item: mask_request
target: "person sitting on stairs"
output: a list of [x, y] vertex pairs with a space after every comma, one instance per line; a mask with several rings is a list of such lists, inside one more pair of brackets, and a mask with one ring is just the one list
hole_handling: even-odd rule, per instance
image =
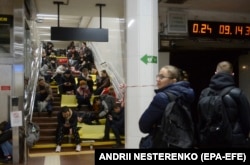
[[79, 86], [76, 91], [76, 98], [78, 103], [78, 107], [77, 107], [79, 111], [81, 109], [81, 105], [87, 105], [90, 111], [91, 109], [92, 111], [92, 106], [90, 100], [92, 94], [91, 93], [88, 86], [86, 81], [85, 80], [81, 80], [79, 83]]
[[81, 151], [81, 140], [78, 131], [77, 127], [78, 117], [77, 113], [70, 108], [66, 106], [62, 107], [61, 111], [59, 111], [57, 116], [58, 124], [56, 132], [56, 144], [57, 144], [55, 152], [61, 152], [61, 147], [62, 141], [64, 137], [64, 134], [69, 133], [67, 134], [72, 135], [73, 133], [75, 143], [76, 145], [76, 151], [79, 152]]
[[46, 110], [47, 111], [49, 116], [53, 115], [52, 114], [52, 107], [53, 95], [51, 87], [47, 82], [46, 84], [44, 77], [39, 77], [38, 79], [38, 83], [36, 87], [36, 91], [35, 104], [36, 109], [40, 112], [44, 110]]

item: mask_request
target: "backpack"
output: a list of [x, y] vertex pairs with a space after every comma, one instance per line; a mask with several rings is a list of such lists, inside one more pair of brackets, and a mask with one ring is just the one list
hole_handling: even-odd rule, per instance
[[27, 132], [26, 139], [26, 143], [29, 148], [32, 148], [39, 139], [40, 137], [40, 128], [38, 124], [31, 122], [30, 121], [27, 125]]
[[194, 144], [194, 125], [191, 113], [191, 109], [182, 102], [181, 98], [167, 92], [165, 92], [168, 96], [170, 100], [164, 111], [163, 116], [161, 120], [161, 124], [158, 129], [157, 129], [153, 138], [153, 148], [192, 148]]
[[204, 96], [199, 99], [198, 104], [198, 113], [200, 114], [199, 127], [199, 142], [200, 147], [209, 147], [222, 146], [230, 144], [232, 139], [232, 127], [228, 117], [227, 111], [223, 97], [229, 93], [234, 87], [227, 87], [220, 91], [215, 91], [210, 88], [209, 87], [207, 92]]

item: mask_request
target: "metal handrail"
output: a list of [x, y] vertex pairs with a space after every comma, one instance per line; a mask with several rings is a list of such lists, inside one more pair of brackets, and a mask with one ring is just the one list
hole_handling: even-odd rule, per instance
[[28, 111], [28, 114], [25, 115], [24, 120], [27, 121], [29, 120], [31, 123], [32, 121], [34, 106], [35, 99], [36, 93], [36, 88], [39, 75], [39, 72], [42, 60], [42, 49], [43, 49], [42, 45], [38, 48], [37, 48], [34, 54], [34, 58], [31, 64], [32, 69], [31, 70], [30, 80], [29, 80], [25, 93], [27, 95], [26, 98], [26, 102], [24, 107], [24, 111]]
[[95, 56], [94, 61], [95, 61], [95, 65], [98, 71], [105, 69], [110, 77], [111, 81], [118, 99], [120, 99], [118, 100], [124, 99], [124, 91], [125, 90], [121, 89], [121, 85], [124, 85], [125, 83], [122, 77], [117, 73], [116, 69], [114, 69], [113, 65], [105, 61], [103, 61], [100, 55], [100, 54], [97, 49], [95, 49], [94, 45], [92, 43], [88, 43], [91, 45], [91, 49], [93, 52]]

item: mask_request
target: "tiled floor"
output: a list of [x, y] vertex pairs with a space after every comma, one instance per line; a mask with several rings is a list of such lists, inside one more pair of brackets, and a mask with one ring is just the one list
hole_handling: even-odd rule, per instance
[[94, 165], [94, 150], [88, 150], [90, 151], [86, 151], [76, 152], [75, 151], [69, 152], [54, 153], [38, 154], [33, 154], [33, 155], [28, 157], [27, 161], [22, 165], [84, 165]]
[[[12, 162], [4, 163], [0, 159], [0, 165], [4, 164], [25, 165], [95, 165], [95, 149], [112, 149], [113, 143], [113, 142], [109, 144], [109, 140], [105, 143], [110, 145], [102, 145], [98, 146], [98, 145], [90, 147], [91, 146], [85, 145], [87, 146], [82, 146], [82, 151], [78, 152], [75, 151], [75, 147], [74, 146], [70, 146], [64, 145], [64, 147], [62, 147], [62, 151], [59, 153], [55, 152], [55, 148], [40, 148], [33, 151], [28, 151], [29, 153], [26, 159], [25, 157], [23, 162], [22, 160], [21, 163]], [[121, 149], [125, 147], [125, 145], [124, 145], [120, 147]]]
[[[74, 147], [70, 148], [64, 148], [62, 149], [63, 151], [59, 153], [56, 153], [54, 149], [46, 149], [45, 151], [41, 150], [39, 151], [41, 152], [35, 152], [31, 154], [28, 155], [27, 160], [22, 163], [23, 164], [18, 163], [18, 165], [95, 165], [95, 149], [91, 149], [88, 147], [82, 147], [82, 151], [78, 152], [77, 153], [74, 149]], [[111, 146], [98, 146], [100, 147], [95, 147], [96, 149], [99, 148], [111, 149], [113, 147]], [[123, 148], [124, 148], [124, 146], [120, 147]]]

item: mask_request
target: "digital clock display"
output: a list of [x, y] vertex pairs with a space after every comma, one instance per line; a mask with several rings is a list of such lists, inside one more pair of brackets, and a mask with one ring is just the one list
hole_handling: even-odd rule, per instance
[[188, 32], [190, 37], [200, 37], [219, 38], [225, 38], [244, 39], [250, 39], [250, 23], [237, 23], [221, 22], [203, 21], [199, 21], [189, 20], [188, 23]]

